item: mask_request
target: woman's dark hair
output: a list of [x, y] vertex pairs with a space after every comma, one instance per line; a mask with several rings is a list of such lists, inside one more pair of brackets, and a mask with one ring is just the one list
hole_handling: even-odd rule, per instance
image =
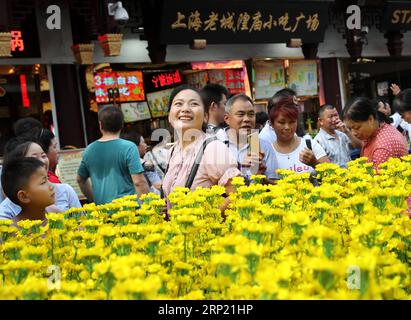
[[130, 131], [126, 132], [122, 132], [120, 136], [120, 138], [130, 141], [134, 143], [135, 143], [138, 147], [141, 142], [141, 139], [142, 135], [136, 131]]
[[14, 137], [8, 140], [5, 145], [3, 150], [3, 154], [5, 155], [10, 152], [14, 150], [17, 146], [26, 142], [30, 142], [34, 140], [29, 137], [26, 137], [20, 136], [18, 137]]
[[411, 89], [405, 89], [401, 91], [400, 92], [396, 97], [393, 104], [395, 111], [401, 114], [405, 112], [410, 112], [411, 110]]
[[378, 105], [381, 101], [384, 104], [390, 104], [390, 101], [388, 97], [382, 96], [380, 98], [380, 96], [372, 100], [373, 102], [376, 106], [378, 109]]
[[[187, 90], [191, 90], [195, 92], [199, 95], [204, 107], [204, 115], [208, 115], [209, 110], [209, 106], [206, 104], [206, 100], [204, 96], [204, 93], [200, 90], [195, 88], [188, 85], [181, 85], [175, 88], [174, 88], [170, 95], [167, 107], [167, 112], [169, 112], [174, 99], [181, 91]], [[206, 132], [207, 125], [204, 121], [202, 128], [203, 131]]]
[[169, 112], [171, 108], [172, 103], [175, 97], [182, 91], [187, 90], [191, 90], [195, 92], [199, 95], [202, 102], [204, 106], [204, 113], [207, 114], [208, 114], [209, 109], [208, 111], [209, 106], [206, 104], [206, 100], [202, 91], [198, 89], [188, 85], [181, 85], [175, 88], [174, 88], [170, 95], [170, 96], [167, 107], [167, 111]]
[[6, 148], [3, 161], [4, 164], [8, 163], [20, 158], [24, 158], [26, 155], [32, 143], [37, 143], [33, 141], [21, 141], [20, 143], [15, 145], [12, 149]]
[[43, 149], [46, 154], [47, 154], [52, 143], [52, 141], [55, 137], [55, 136], [50, 130], [46, 129], [42, 129], [39, 134], [36, 140], [38, 141], [40, 145]]
[[352, 100], [348, 102], [344, 109], [343, 114], [344, 119], [348, 119], [356, 122], [360, 122], [367, 121], [371, 115], [379, 122], [391, 123], [391, 119], [383, 113], [378, 111], [377, 107], [373, 101], [367, 98], [359, 97]]

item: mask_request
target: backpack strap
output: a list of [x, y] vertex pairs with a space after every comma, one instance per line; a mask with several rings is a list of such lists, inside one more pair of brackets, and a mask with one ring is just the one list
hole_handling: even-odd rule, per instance
[[193, 183], [194, 179], [196, 175], [202, 158], [204, 153], [204, 151], [208, 144], [213, 141], [217, 140], [218, 139], [214, 136], [209, 138], [208, 138], [203, 142], [202, 147], [199, 151], [196, 158], [192, 168], [191, 170], [185, 186], [186, 187], [190, 189]]

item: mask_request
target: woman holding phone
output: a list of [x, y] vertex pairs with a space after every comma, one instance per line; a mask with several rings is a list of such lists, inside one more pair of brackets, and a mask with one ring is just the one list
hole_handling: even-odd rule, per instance
[[297, 173], [314, 173], [316, 166], [321, 163], [330, 162], [323, 148], [314, 140], [303, 138], [296, 136], [299, 110], [292, 97], [279, 100], [270, 110], [269, 114], [270, 120], [277, 136], [277, 140], [272, 144], [278, 161], [279, 168], [291, 170]]

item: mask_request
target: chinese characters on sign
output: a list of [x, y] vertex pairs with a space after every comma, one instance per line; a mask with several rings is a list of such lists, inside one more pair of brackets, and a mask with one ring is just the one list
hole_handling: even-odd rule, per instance
[[246, 11], [241, 13], [237, 17], [235, 12], [216, 13], [213, 11], [203, 19], [197, 9], [195, 12], [183, 12], [178, 11], [175, 22], [170, 25], [171, 29], [184, 29], [193, 30], [197, 32], [201, 30], [213, 32], [223, 29], [232, 31], [233, 33], [246, 31], [249, 32], [258, 32], [266, 29], [271, 30], [275, 28], [280, 28], [284, 31], [295, 33], [298, 28], [305, 28], [310, 32], [316, 32], [320, 24], [319, 17], [319, 13], [309, 14], [302, 12], [296, 17], [290, 17], [288, 11], [279, 17], [275, 17], [271, 14], [264, 15], [259, 11], [252, 13]]
[[243, 70], [241, 69], [227, 69], [229, 70], [225, 70], [226, 84], [227, 89], [228, 89], [231, 94], [244, 93], [245, 93], [244, 76]]
[[71, 185], [75, 191], [80, 200], [86, 199], [86, 198], [81, 191], [78, 184], [77, 182], [76, 184], [77, 172], [81, 162], [84, 149], [76, 149], [74, 150], [63, 150], [59, 152], [59, 162], [57, 166], [57, 173], [62, 183], [66, 183]]
[[286, 42], [291, 38], [300, 38], [306, 43], [322, 42], [328, 22], [329, 1], [303, 1], [298, 2], [246, 0], [207, 0], [207, 5], [188, 0], [181, 0], [177, 1], [164, 1], [161, 42], [165, 44], [185, 44], [190, 43], [195, 39], [205, 39], [208, 44], [235, 43], [281, 43]]
[[142, 75], [141, 70], [136, 72], [109, 72], [97, 73], [94, 77], [95, 90], [96, 100], [97, 103], [105, 103], [110, 102], [109, 89], [118, 89], [119, 95], [119, 102], [137, 101], [141, 101], [145, 99]]
[[11, 50], [12, 52], [19, 51], [24, 51], [24, 42], [22, 38], [22, 32], [20, 31], [11, 31]]
[[178, 84], [181, 84], [182, 82], [181, 76], [179, 70], [174, 71], [176, 72], [166, 73], [157, 74], [153, 76], [152, 75], [151, 81], [155, 89], [156, 88], [161, 88], [167, 86]]

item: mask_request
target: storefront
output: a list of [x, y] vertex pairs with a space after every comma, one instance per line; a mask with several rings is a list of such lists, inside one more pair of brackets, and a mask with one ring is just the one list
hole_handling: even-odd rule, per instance
[[163, 128], [171, 131], [167, 118], [167, 105], [172, 89], [182, 84], [187, 84], [199, 89], [208, 83], [218, 83], [227, 87], [231, 94], [244, 93], [251, 95], [247, 69], [243, 60], [231, 61], [208, 62], [198, 63], [179, 63], [158, 65], [148, 64], [110, 64], [106, 63], [89, 66], [80, 70], [81, 78], [83, 102], [87, 128], [88, 144], [100, 136], [96, 120], [98, 109], [107, 104], [117, 104], [124, 113], [126, 130], [136, 130], [146, 138], [147, 142], [151, 142], [151, 133], [158, 128]]
[[10, 31], [11, 35], [11, 47], [10, 58], [15, 63], [11, 64], [0, 64], [0, 155], [2, 155], [5, 143], [13, 136], [13, 126], [16, 121], [22, 118], [30, 116], [42, 122], [44, 127], [54, 131], [53, 109], [50, 100], [50, 93], [47, 66], [43, 64], [35, 63], [27, 63], [28, 60], [41, 57], [35, 15], [36, 14], [32, 13], [27, 15], [19, 27]]

